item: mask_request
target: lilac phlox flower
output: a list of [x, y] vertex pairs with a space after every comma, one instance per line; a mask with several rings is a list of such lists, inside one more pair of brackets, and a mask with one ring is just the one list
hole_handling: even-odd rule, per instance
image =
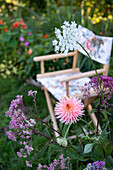
[[17, 154], [20, 157], [27, 157], [27, 155], [31, 155], [30, 154], [33, 150], [32, 145], [31, 147], [32, 136], [34, 132], [33, 131], [30, 127], [33, 127], [36, 123], [35, 119], [31, 119], [29, 115], [29, 117], [24, 114], [25, 107], [23, 103], [22, 95], [17, 95], [15, 100], [12, 100], [8, 111], [6, 112], [6, 116], [11, 118], [10, 125], [9, 124], [10, 131], [8, 132], [6, 132], [6, 134], [10, 140], [16, 141], [19, 136], [21, 138], [20, 145], [25, 148], [21, 148], [19, 153], [18, 151]]
[[96, 169], [101, 170], [107, 170], [105, 166], [105, 162], [102, 161], [98, 162], [100, 161], [96, 161], [91, 164], [91, 162], [90, 164], [89, 162], [84, 170], [98, 170]]
[[29, 92], [28, 90], [28, 96], [32, 96], [32, 97], [36, 96], [37, 92], [38, 91], [34, 91], [30, 90]]
[[37, 168], [37, 170], [41, 170], [42, 166], [43, 167], [40, 163]]
[[100, 161], [99, 165], [101, 166], [105, 166], [105, 162], [101, 161]]
[[17, 154], [19, 157], [23, 157], [22, 156], [21, 152], [17, 152]]
[[24, 37], [21, 36], [20, 39], [21, 42], [24, 42]]
[[[11, 117], [13, 112], [13, 110], [14, 112], [16, 108], [17, 110], [18, 106], [19, 105], [23, 105], [23, 103], [22, 99], [23, 95], [17, 95], [17, 97], [16, 95], [17, 99], [11, 101], [11, 104], [8, 111], [4, 112], [6, 113], [6, 117]], [[16, 114], [16, 113], [15, 111], [15, 116]]]
[[29, 36], [33, 33], [31, 32], [29, 32], [28, 35]]
[[34, 150], [33, 149], [30, 145], [30, 147], [27, 145], [25, 145], [25, 149], [27, 150], [28, 155], [30, 155], [30, 152]]
[[26, 48], [30, 43], [29, 42], [25, 42], [24, 46], [25, 45]]
[[[100, 75], [99, 78], [101, 85], [102, 91], [104, 98], [107, 109], [109, 106], [108, 100], [110, 99], [113, 93], [113, 78], [108, 76], [102, 75]], [[99, 83], [98, 80], [98, 78], [97, 77], [93, 77], [89, 82], [85, 84], [84, 92], [84, 96], [85, 98], [88, 97], [86, 98], [90, 97], [90, 93], [92, 89], [96, 92], [99, 97], [102, 98], [102, 96]], [[101, 100], [102, 107], [104, 105], [103, 102], [103, 100]]]
[[26, 166], [28, 167], [32, 167], [32, 164], [28, 163], [30, 162], [26, 160]]
[[16, 137], [14, 132], [10, 131], [6, 132], [6, 134], [8, 137], [10, 139], [14, 141], [17, 141]]
[[99, 165], [99, 161], [96, 161], [91, 164], [94, 166], [98, 166]]
[[65, 158], [63, 156], [63, 154], [59, 156], [59, 159], [54, 159], [52, 164], [51, 162], [49, 165], [50, 166], [44, 165], [39, 164], [37, 168], [37, 170], [42, 170], [44, 168], [48, 170], [52, 170], [59, 169], [63, 170], [64, 169], [68, 169], [69, 170], [69, 166], [70, 158], [69, 157]]
[[93, 167], [97, 168], [101, 169], [100, 170], [104, 168], [105, 164], [105, 162], [101, 161], [100, 162], [98, 161], [94, 162], [92, 164]]

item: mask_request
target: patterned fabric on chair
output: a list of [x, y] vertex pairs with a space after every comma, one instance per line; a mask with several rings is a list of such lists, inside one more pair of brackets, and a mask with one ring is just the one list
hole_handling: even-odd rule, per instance
[[[82, 44], [82, 45], [90, 55], [92, 59], [100, 63], [109, 65], [111, 53], [112, 45], [113, 38], [111, 37], [107, 37], [95, 35], [94, 33], [86, 28], [83, 28], [85, 27], [79, 25], [79, 27], [78, 27], [80, 32], [82, 32], [82, 35], [79, 43]], [[77, 45], [77, 50], [82, 53], [82, 54], [87, 55], [80, 45]]]
[[[66, 96], [66, 84], [64, 81], [63, 83], [59, 82], [60, 79], [66, 77], [77, 74], [81, 73], [80, 72], [76, 73], [70, 74], [55, 76], [43, 78], [37, 78], [37, 82], [38, 80], [45, 88], [46, 86], [46, 90], [47, 88], [49, 92], [58, 100], [62, 99], [61, 98]], [[69, 96], [82, 93], [84, 88], [84, 84], [87, 82], [89, 82], [90, 78], [86, 77], [84, 78], [83, 78], [76, 80], [69, 81]]]

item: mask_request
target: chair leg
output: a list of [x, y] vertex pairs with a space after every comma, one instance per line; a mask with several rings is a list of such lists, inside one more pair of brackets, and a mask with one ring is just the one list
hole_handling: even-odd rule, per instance
[[[98, 123], [97, 119], [94, 113], [91, 113], [90, 116], [95, 127], [97, 127], [97, 123]], [[92, 108], [91, 104], [88, 104], [87, 107], [89, 113], [92, 109]], [[99, 128], [101, 134], [102, 131], [100, 125], [98, 125], [98, 130]]]
[[[57, 122], [55, 117], [55, 113], [54, 112], [51, 100], [49, 93], [46, 88], [44, 88], [44, 92], [45, 94], [48, 107], [51, 117], [51, 119], [53, 123], [53, 128], [56, 130], [58, 130]], [[56, 132], [55, 131], [55, 136], [57, 137], [60, 135]], [[57, 140], [58, 142], [58, 139]]]

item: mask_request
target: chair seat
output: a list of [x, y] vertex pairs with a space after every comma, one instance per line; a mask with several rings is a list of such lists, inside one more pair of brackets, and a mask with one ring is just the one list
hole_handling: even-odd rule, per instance
[[[59, 100], [64, 97], [66, 96], [66, 84], [65, 82], [61, 83], [58, 81], [61, 79], [65, 77], [66, 77], [80, 73], [79, 71], [78, 73], [74, 73], [62, 75], [47, 77], [41, 78], [37, 78], [37, 81], [41, 83], [57, 100]], [[82, 78], [75, 80], [73, 80], [69, 81], [69, 96], [82, 93], [84, 89], [84, 85], [85, 83], [90, 81], [90, 78], [88, 77], [84, 77], [86, 78]]]

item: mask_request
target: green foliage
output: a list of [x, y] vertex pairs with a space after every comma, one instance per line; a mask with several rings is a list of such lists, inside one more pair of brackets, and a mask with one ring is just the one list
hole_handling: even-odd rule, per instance
[[[45, 55], [50, 54], [55, 52], [52, 45], [52, 41], [54, 38], [54, 33], [55, 27], [59, 28], [65, 20], [72, 21], [76, 21], [78, 25], [80, 24], [86, 27], [92, 31], [97, 34], [109, 36], [111, 35], [112, 27], [112, 23], [110, 19], [111, 15], [111, 11], [109, 5], [112, 3], [108, 2], [106, 7], [104, 1], [100, 2], [96, 1], [92, 3], [88, 0], [83, 4], [80, 0], [74, 1], [64, 1], [60, 0], [56, 1], [44, 0], [43, 3], [40, 1], [23, 1], [19, 0], [18, 3], [11, 1], [5, 1], [1, 3], [1, 12], [4, 16], [0, 18], [4, 21], [4, 24], [0, 24], [0, 56], [0, 75], [5, 77], [9, 77], [13, 74], [19, 75], [21, 77], [31, 77], [35, 78], [36, 73], [40, 73], [40, 64], [33, 61], [33, 56]], [[63, 59], [58, 63], [50, 61], [45, 63], [45, 71], [49, 71], [61, 69], [70, 68], [71, 64], [70, 59], [68, 62]], [[80, 68], [81, 71], [87, 71], [93, 69], [90, 60], [86, 57], [79, 53], [79, 59], [77, 64]], [[109, 13], [107, 10], [106, 16], [102, 17], [108, 17], [108, 20], [102, 21], [94, 24], [92, 20], [88, 16], [88, 8], [91, 12], [92, 18], [98, 9], [100, 14], [105, 11], [106, 8], [109, 8]], [[11, 31], [9, 28], [15, 21], [20, 22], [18, 21], [23, 17], [28, 29], [15, 28]], [[21, 36], [25, 37], [25, 40], [30, 42], [29, 48], [33, 51], [31, 52], [33, 53], [29, 55], [25, 52], [29, 49], [25, 49], [24, 44], [20, 47], [20, 43], [19, 38]], [[27, 33], [31, 31], [32, 32], [32, 36], [28, 36]], [[19, 52], [21, 47], [21, 55], [17, 54], [19, 49]], [[82, 10], [84, 10], [84, 16], [82, 16]], [[48, 36], [46, 39], [44, 36], [46, 33]], [[110, 66], [110, 70], [112, 70], [112, 63]], [[4, 32], [7, 27], [8, 31]], [[113, 55], [111, 58], [111, 64], [112, 62]], [[97, 67], [101, 67], [97, 64], [96, 62]], [[84, 20], [84, 23], [81, 22]], [[59, 66], [62, 65], [62, 67]], [[10, 22], [9, 20], [10, 17]]]

